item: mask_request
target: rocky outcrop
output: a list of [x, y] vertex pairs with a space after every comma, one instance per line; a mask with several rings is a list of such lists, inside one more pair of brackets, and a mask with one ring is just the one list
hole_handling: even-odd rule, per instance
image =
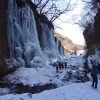
[[86, 43], [87, 50], [85, 58], [86, 62], [85, 60], [85, 65], [83, 66], [89, 65], [87, 66], [91, 68], [93, 66], [89, 66], [91, 65], [90, 62], [91, 64], [91, 60], [95, 62], [97, 67], [98, 66], [99, 66], [100, 63], [99, 62], [100, 58], [99, 60], [100, 56], [100, 7], [97, 12], [95, 17], [94, 18], [94, 23], [89, 24], [87, 30], [85, 30], [83, 34], [85, 39]]
[[94, 25], [94, 44], [100, 44], [100, 11], [99, 9], [94, 19], [95, 20]]
[[87, 25], [83, 33], [83, 35], [85, 39], [87, 49], [91, 49], [93, 46], [98, 45], [100, 44], [100, 11], [98, 8], [98, 10], [95, 17], [94, 18], [94, 22], [88, 23], [87, 24]]
[[84, 50], [85, 47], [84, 46], [73, 43], [72, 40], [71, 40], [67, 37], [65, 37], [60, 34], [56, 33], [55, 35], [57, 38], [61, 43], [61, 44], [64, 48], [64, 50], [65, 54], [72, 53], [74, 53], [80, 50]]
[[8, 70], [6, 65], [5, 60], [9, 55], [8, 43], [7, 40], [8, 42], [7, 37], [7, 6], [8, 0], [2, 0], [4, 1], [0, 0], [0, 76], [1, 76], [7, 73]]

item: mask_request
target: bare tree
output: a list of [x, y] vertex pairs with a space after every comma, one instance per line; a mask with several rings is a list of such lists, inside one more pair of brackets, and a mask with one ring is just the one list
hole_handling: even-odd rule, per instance
[[100, 16], [98, 16], [98, 14], [100, 11], [100, 0], [88, 0], [90, 1], [86, 0], [82, 0], [87, 4], [85, 4], [85, 8], [83, 13], [84, 13], [82, 17], [82, 21], [81, 19], [79, 23], [78, 23], [82, 28], [83, 26], [84, 32], [83, 30], [83, 35], [85, 39], [86, 44], [88, 49], [92, 47], [92, 45], [96, 43], [96, 41], [100, 40], [96, 38], [99, 38], [99, 32], [97, 32], [99, 23], [99, 20], [98, 19]]
[[58, 17], [59, 19], [60, 15], [64, 14], [65, 12], [70, 11], [74, 9], [75, 8], [71, 6], [71, 0], [61, 1], [63, 0], [32, 0], [33, 2], [36, 6], [39, 13], [47, 16], [51, 22], [54, 22]]

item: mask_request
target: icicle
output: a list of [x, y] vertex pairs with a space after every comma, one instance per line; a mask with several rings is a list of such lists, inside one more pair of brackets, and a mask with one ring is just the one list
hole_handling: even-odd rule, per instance
[[[45, 59], [44, 55], [40, 47], [40, 45], [38, 39], [36, 27], [36, 25], [33, 12], [32, 11], [28, 5], [26, 3], [26, 6], [21, 8], [17, 5], [15, 0], [9, 0], [8, 3], [8, 37], [10, 52], [11, 57], [14, 58], [18, 59], [20, 56], [20, 63], [25, 61], [25, 66], [29, 67], [30, 65], [30, 61], [36, 56], [38, 56], [42, 58], [40, 59]], [[23, 59], [24, 61], [21, 60]], [[22, 65], [24, 65], [23, 63]]]

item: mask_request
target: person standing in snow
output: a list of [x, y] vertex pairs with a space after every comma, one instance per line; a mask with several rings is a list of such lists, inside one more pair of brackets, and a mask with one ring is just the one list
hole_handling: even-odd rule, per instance
[[96, 65], [95, 65], [93, 61], [91, 61], [92, 67], [91, 71], [92, 81], [92, 87], [97, 88], [98, 83], [98, 79], [97, 75], [100, 74], [99, 70], [98, 70]]
[[58, 67], [59, 69], [58, 62], [57, 60], [55, 63], [54, 61], [53, 67], [54, 65], [56, 69], [56, 73], [58, 73]]
[[59, 62], [58, 64], [59, 66], [59, 70], [62, 70], [64, 67], [63, 62]]
[[84, 75], [83, 80], [84, 82], [89, 81], [88, 73], [90, 72], [88, 67], [88, 70], [86, 67], [84, 70]]

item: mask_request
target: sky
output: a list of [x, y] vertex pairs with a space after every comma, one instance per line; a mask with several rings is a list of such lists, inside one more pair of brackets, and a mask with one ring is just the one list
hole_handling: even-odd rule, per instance
[[56, 32], [61, 34], [65, 36], [65, 37], [69, 37], [73, 42], [78, 44], [83, 45], [85, 44], [84, 38], [82, 33], [83, 31], [81, 27], [79, 25], [75, 24], [75, 22], [74, 21], [78, 19], [79, 21], [80, 17], [81, 11], [83, 11], [83, 2], [81, 0], [71, 0], [75, 3], [77, 1], [77, 7], [75, 7], [75, 9], [71, 11], [67, 12], [67, 13], [60, 16], [59, 19], [56, 20], [54, 24], [55, 24], [56, 27], [60, 27], [61, 28], [56, 28], [55, 30]]

